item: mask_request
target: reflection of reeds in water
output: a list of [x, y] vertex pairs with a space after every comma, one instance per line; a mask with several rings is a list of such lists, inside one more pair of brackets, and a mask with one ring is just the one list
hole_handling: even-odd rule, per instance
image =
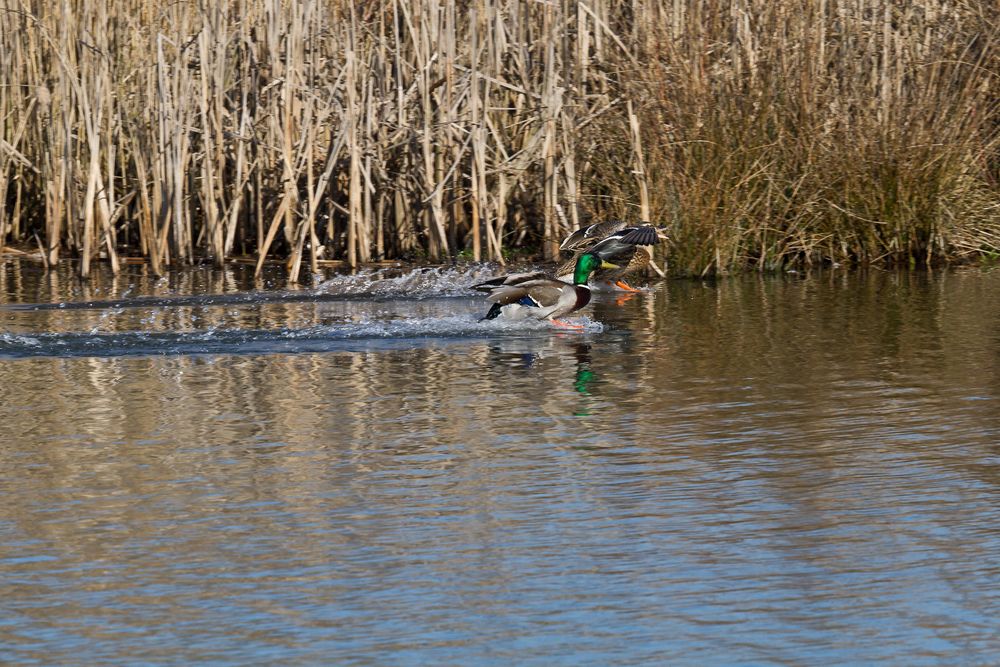
[[[710, 284], [677, 282], [642, 298], [657, 302], [650, 312], [638, 297], [617, 308], [635, 311], [634, 328], [627, 337], [598, 337], [585, 343], [572, 336], [471, 343], [459, 349], [430, 345], [380, 352], [193, 358], [38, 359], [2, 364], [4, 446], [34, 459], [30, 471], [49, 502], [80, 502], [78, 489], [107, 489], [106, 497], [93, 499], [106, 526], [125, 525], [131, 535], [150, 535], [170, 524], [171, 507], [223, 521], [226, 505], [279, 500], [280, 517], [319, 527], [331, 521], [330, 503], [356, 503], [361, 514], [370, 495], [382, 508], [406, 508], [413, 499], [380, 477], [422, 479], [483, 504], [465, 510], [486, 513], [516, 503], [509, 488], [538, 488], [537, 461], [549, 461], [559, 451], [557, 473], [577, 480], [598, 479], [628, 463], [627, 485], [662, 495], [676, 483], [711, 496], [718, 481], [754, 456], [798, 471], [785, 476], [765, 466], [759, 472], [778, 493], [803, 494], [810, 503], [826, 500], [801, 479], [858, 465], [884, 448], [926, 457], [936, 465], [963, 465], [954, 448], [922, 448], [916, 436], [935, 432], [926, 424], [950, 415], [972, 395], [996, 396], [1000, 371], [995, 349], [997, 321], [981, 314], [1000, 312], [1000, 295], [981, 274], [872, 274], [867, 276], [826, 274], [807, 278], [726, 280]], [[99, 557], [109, 544], [78, 528], [72, 511], [62, 520], [22, 528], [79, 546], [81, 559]], [[971, 402], [957, 443], [987, 441], [998, 425], [996, 413]], [[12, 494], [18, 516], [32, 516], [33, 495]], [[504, 486], [495, 489], [492, 466], [504, 468]], [[271, 515], [261, 508], [252, 521], [268, 521]], [[124, 489], [131, 503], [115, 500]], [[200, 505], [206, 495], [219, 506]]]
[[238, 255], [286, 258], [293, 280], [327, 256], [353, 265], [384, 257], [442, 258], [458, 253], [502, 262], [505, 249], [528, 246], [552, 259], [558, 239], [590, 215], [647, 218], [671, 224], [673, 268], [684, 273], [719, 272], [750, 265], [771, 269], [791, 262], [858, 261], [924, 262], [1000, 250], [997, 180], [997, 6], [993, 3], [895, 2], [875, 0], [688, 2], [522, 1], [317, 3], [306, 0], [235, 0], [206, 4], [190, 3], [0, 0], [0, 242], [39, 244], [50, 263], [68, 249], [87, 276], [92, 258], [105, 257], [115, 271], [124, 250], [145, 256], [154, 273], [205, 255], [219, 264]]

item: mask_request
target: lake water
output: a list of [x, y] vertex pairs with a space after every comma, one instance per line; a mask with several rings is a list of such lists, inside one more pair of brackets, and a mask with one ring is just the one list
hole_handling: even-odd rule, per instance
[[1000, 271], [820, 273], [659, 282], [635, 295], [597, 294], [576, 332], [476, 321], [486, 308], [466, 287], [489, 269], [395, 270], [328, 278], [305, 290], [255, 289], [247, 271], [190, 270], [158, 281], [131, 265], [116, 280], [100, 272], [89, 284], [7, 259], [0, 271], [0, 661], [14, 665], [795, 664], [994, 665], [1000, 655]]

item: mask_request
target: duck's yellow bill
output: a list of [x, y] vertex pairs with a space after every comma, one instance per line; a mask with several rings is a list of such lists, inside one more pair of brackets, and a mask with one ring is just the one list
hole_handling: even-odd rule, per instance
[[611, 263], [605, 260], [603, 260], [602, 259], [601, 268], [610, 269], [620, 268], [620, 266], [616, 264]]

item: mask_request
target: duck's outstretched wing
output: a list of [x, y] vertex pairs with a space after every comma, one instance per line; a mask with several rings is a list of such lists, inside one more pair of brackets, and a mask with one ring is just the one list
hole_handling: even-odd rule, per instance
[[622, 244], [629, 244], [637, 246], [647, 246], [656, 245], [662, 240], [666, 239], [666, 234], [661, 230], [649, 224], [627, 228], [620, 231], [621, 235], [620, 240]]
[[581, 252], [589, 250], [599, 250], [605, 242], [611, 244], [618, 243], [627, 245], [644, 246], [655, 245], [667, 238], [663, 229], [657, 228], [650, 224], [630, 225], [622, 221], [612, 220], [587, 227], [576, 231], [561, 244], [560, 249]]
[[661, 237], [659, 231], [650, 225], [627, 227], [599, 241], [587, 250], [603, 260], [621, 264], [629, 261], [638, 246], [651, 246], [660, 242]]
[[628, 223], [621, 220], [609, 220], [578, 229], [563, 241], [560, 246], [560, 250], [573, 251], [583, 249], [608, 236], [615, 233], [624, 228], [628, 227]]

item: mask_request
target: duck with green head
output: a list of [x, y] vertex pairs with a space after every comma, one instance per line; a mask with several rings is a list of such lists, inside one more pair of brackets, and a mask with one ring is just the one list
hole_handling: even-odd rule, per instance
[[562, 326], [569, 326], [557, 319], [579, 310], [589, 303], [592, 294], [588, 282], [592, 273], [599, 268], [618, 268], [593, 253], [583, 253], [576, 261], [573, 274], [573, 284], [568, 283], [541, 272], [513, 274], [498, 277], [473, 286], [476, 290], [489, 292], [488, 301], [492, 302], [491, 308], [482, 320], [499, 318], [515, 320], [528, 318], [549, 321]]

